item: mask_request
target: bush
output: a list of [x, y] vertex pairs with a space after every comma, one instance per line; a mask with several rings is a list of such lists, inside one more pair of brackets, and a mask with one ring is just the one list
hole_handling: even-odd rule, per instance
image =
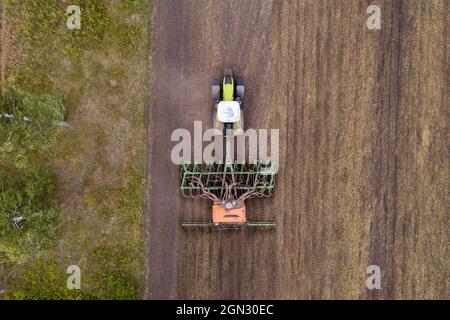
[[56, 178], [41, 161], [42, 155], [53, 147], [62, 129], [59, 125], [59, 121], [63, 120], [65, 114], [64, 97], [59, 94], [50, 94], [42, 96], [36, 96], [11, 86], [10, 86], [0, 101], [0, 167], [0, 263], [23, 262], [33, 252], [39, 252], [52, 247], [56, 242], [58, 234], [58, 229], [61, 222], [59, 205], [54, 199], [55, 184]]
[[[53, 200], [54, 184], [55, 177], [43, 166], [34, 166], [22, 171], [11, 169], [7, 171], [0, 170], [0, 263], [13, 262], [22, 262], [34, 251], [41, 251], [53, 247], [57, 240], [59, 226], [61, 222], [60, 213], [60, 208], [57, 202]], [[23, 218], [22, 223], [14, 225], [14, 218]]]
[[[51, 94], [40, 96], [36, 96], [11, 86], [7, 90], [5, 95], [1, 97], [0, 104], [0, 139], [0, 155], [18, 167], [26, 167], [31, 159], [36, 156], [40, 156], [55, 144], [62, 129], [58, 123], [65, 118], [65, 108], [64, 99], [61, 94]], [[12, 118], [6, 116], [8, 115], [13, 116]]]

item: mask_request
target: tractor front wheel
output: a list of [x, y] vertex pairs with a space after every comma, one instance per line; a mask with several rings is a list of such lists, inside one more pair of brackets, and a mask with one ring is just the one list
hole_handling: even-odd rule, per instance
[[220, 86], [220, 80], [216, 79], [214, 79], [212, 85], [212, 96], [215, 101], [220, 100], [221, 87]]

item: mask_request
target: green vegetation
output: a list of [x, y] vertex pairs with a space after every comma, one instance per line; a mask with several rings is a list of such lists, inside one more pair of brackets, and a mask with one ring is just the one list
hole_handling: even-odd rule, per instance
[[[138, 278], [134, 275], [134, 271], [141, 266], [139, 261], [130, 259], [130, 257], [140, 254], [136, 251], [140, 248], [124, 247], [114, 247], [106, 246], [100, 246], [91, 252], [88, 258], [89, 268], [95, 270], [99, 271], [94, 274], [89, 274], [87, 281], [90, 283], [90, 292], [95, 293], [95, 299], [137, 299], [139, 294], [138, 289]], [[104, 261], [114, 260], [115, 264], [104, 264]]]
[[0, 101], [0, 170], [0, 263], [22, 262], [33, 252], [38, 252], [52, 247], [56, 243], [60, 218], [60, 207], [54, 199], [55, 183], [55, 177], [39, 159], [54, 146], [61, 131], [59, 122], [64, 119], [65, 110], [63, 97], [59, 94], [47, 95], [41, 97], [10, 87]]
[[[136, 299], [142, 293], [143, 266], [143, 173], [145, 137], [145, 112], [147, 101], [147, 73], [150, 6], [147, 0], [98, 1], [56, 0], [41, 1], [35, 0], [4, 0], [2, 47], [3, 55], [2, 77], [17, 87], [39, 97], [39, 103], [55, 111], [49, 123], [61, 119], [57, 107], [62, 101], [62, 95], [48, 95], [49, 92], [63, 92], [70, 128], [61, 131], [58, 125], [41, 137], [46, 143], [27, 146], [28, 152], [37, 165], [27, 168], [32, 159], [22, 160], [11, 146], [0, 153], [0, 172], [9, 173], [11, 167], [20, 172], [12, 179], [2, 178], [1, 183], [25, 200], [39, 196], [27, 193], [29, 186], [27, 175], [36, 174], [36, 181], [47, 181], [45, 177], [51, 176], [47, 201], [41, 205], [32, 201], [32, 209], [60, 211], [61, 218], [50, 221], [36, 217], [36, 230], [30, 227], [31, 219], [29, 214], [21, 233], [28, 232], [27, 238], [34, 239], [42, 233], [48, 233], [47, 242], [24, 247], [19, 259], [4, 264], [3, 280], [7, 291], [5, 298], [13, 299]], [[73, 264], [81, 266], [81, 291], [69, 292], [65, 289], [66, 267]], [[66, 26], [66, 7], [77, 3], [81, 9], [81, 30], [68, 30]]]
[[52, 259], [37, 258], [20, 274], [15, 276], [14, 286], [14, 290], [6, 292], [5, 299], [14, 300], [20, 300], [43, 299], [48, 300], [52, 299], [56, 300], [69, 299], [80, 299], [85, 298], [82, 293], [78, 291], [68, 290], [66, 287], [66, 278], [59, 268], [56, 260]]
[[[96, 270], [99, 272], [93, 273], [87, 273], [84, 278], [83, 271], [81, 280], [82, 286], [81, 290], [68, 290], [66, 286], [67, 275], [61, 266], [54, 257], [38, 257], [28, 262], [21, 272], [12, 271], [14, 280], [13, 289], [4, 294], [6, 299], [20, 300], [21, 299], [52, 299], [56, 300], [67, 299], [88, 299], [129, 300], [138, 298], [138, 279], [133, 273], [135, 269], [140, 267], [139, 260], [134, 261], [130, 260], [130, 251], [136, 251], [136, 248], [123, 248], [104, 246], [99, 246], [89, 254], [87, 261], [88, 270]], [[114, 263], [104, 263], [110, 260], [114, 261]]]
[[41, 251], [53, 247], [56, 242], [58, 233], [58, 229], [60, 222], [60, 209], [58, 204], [52, 197], [54, 190], [54, 178], [45, 167], [33, 167], [33, 166], [21, 171], [10, 167], [8, 171], [0, 171], [0, 263], [17, 262], [23, 262], [32, 252]]
[[27, 167], [29, 161], [43, 155], [43, 153], [51, 149], [55, 144], [59, 135], [62, 130], [59, 122], [64, 120], [65, 112], [64, 100], [62, 94], [49, 94], [44, 96], [38, 97], [10, 86], [0, 101], [0, 114], [3, 115], [0, 119], [0, 155], [6, 160], [18, 167], [22, 168]]

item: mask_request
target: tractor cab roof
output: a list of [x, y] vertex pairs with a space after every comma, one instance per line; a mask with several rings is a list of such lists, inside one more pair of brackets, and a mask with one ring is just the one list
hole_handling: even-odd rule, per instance
[[224, 123], [234, 123], [239, 121], [241, 116], [240, 113], [241, 112], [240, 108], [240, 104], [236, 101], [220, 101], [217, 107], [218, 121]]

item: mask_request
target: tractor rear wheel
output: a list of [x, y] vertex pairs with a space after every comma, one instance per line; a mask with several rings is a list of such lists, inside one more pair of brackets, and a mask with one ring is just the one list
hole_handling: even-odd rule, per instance
[[237, 77], [236, 80], [236, 96], [240, 98], [242, 100], [244, 100], [245, 90], [244, 81], [242, 77]]

